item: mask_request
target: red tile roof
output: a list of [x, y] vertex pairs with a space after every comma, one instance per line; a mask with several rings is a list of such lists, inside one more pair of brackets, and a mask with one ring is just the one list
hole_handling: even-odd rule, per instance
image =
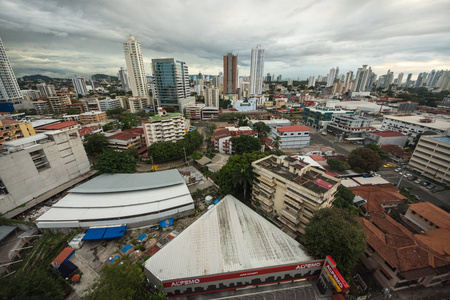
[[326, 161], [322, 156], [318, 155], [310, 155], [311, 158], [315, 161]]
[[426, 272], [429, 276], [437, 273], [434, 269], [447, 266], [447, 268], [450, 264], [447, 258], [434, 251], [421, 242], [408, 230], [403, 226], [384, 213], [380, 212], [374, 212], [368, 219], [360, 218], [364, 230], [367, 236], [366, 241], [382, 258], [409, 280], [416, 279], [423, 276]]
[[379, 211], [380, 212], [384, 211], [382, 204], [387, 205], [396, 205], [401, 204], [403, 199], [406, 199], [406, 197], [400, 194], [398, 188], [390, 184], [382, 184], [380, 185], [366, 185], [354, 187], [350, 188], [355, 195], [358, 195], [366, 200], [368, 202], [364, 206], [368, 213]]
[[12, 119], [6, 118], [8, 119], [2, 119], [0, 120], [3, 125], [8, 125], [15, 124], [19, 123], [19, 122], [13, 119]]
[[75, 121], [66, 121], [64, 122], [58, 123], [40, 127], [37, 129], [42, 130], [57, 130], [65, 128], [79, 124]]
[[123, 131], [108, 137], [106, 138], [111, 139], [128, 140], [129, 140], [143, 134], [144, 132], [143, 128], [133, 128], [131, 129], [125, 130]]
[[308, 126], [300, 125], [295, 125], [291, 126], [284, 126], [276, 129], [280, 132], [285, 132], [302, 131], [311, 131], [311, 130]]
[[88, 134], [89, 134], [102, 127], [100, 126], [88, 126], [90, 127], [85, 127], [78, 130], [80, 137], [85, 135]]
[[431, 203], [427, 202], [422, 202], [420, 203], [410, 204], [409, 207], [411, 210], [422, 216], [432, 222], [438, 227], [443, 228], [450, 229], [450, 214]]
[[402, 136], [406, 136], [403, 134], [398, 132], [390, 131], [380, 131], [376, 132], [370, 132], [373, 134], [383, 137], [391, 137]]

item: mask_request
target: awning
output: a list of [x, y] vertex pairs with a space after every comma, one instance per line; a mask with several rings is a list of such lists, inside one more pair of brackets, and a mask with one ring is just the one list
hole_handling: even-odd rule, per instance
[[91, 240], [112, 239], [122, 237], [125, 233], [127, 226], [125, 225], [114, 225], [116, 226], [98, 227], [92, 227], [88, 229], [85, 235], [82, 240]]
[[365, 138], [359, 137], [356, 137], [352, 138], [345, 138], [345, 140], [350, 141], [360, 141], [365, 140]]

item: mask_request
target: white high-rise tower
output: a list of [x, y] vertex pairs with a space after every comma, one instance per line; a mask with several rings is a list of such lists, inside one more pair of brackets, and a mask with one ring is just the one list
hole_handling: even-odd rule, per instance
[[88, 93], [85, 81], [86, 80], [82, 77], [80, 77], [76, 76], [76, 77], [72, 79], [73, 85], [77, 95], [81, 94], [83, 96], [87, 95]]
[[21, 92], [17, 81], [5, 51], [1, 38], [0, 39], [0, 102], [12, 102], [16, 104], [22, 100], [23, 100], [23, 96]]
[[251, 59], [250, 82], [250, 95], [261, 95], [262, 93], [263, 78], [264, 66], [264, 58], [265, 50], [261, 49], [261, 45], [257, 45], [255, 49], [252, 49], [251, 54]]
[[121, 67], [119, 71], [118, 72], [118, 78], [120, 81], [122, 86], [122, 90], [126, 92], [130, 91], [131, 90], [130, 85], [128, 73], [129, 72], [122, 67]]
[[136, 40], [131, 34], [128, 38], [127, 42], [123, 43], [123, 47], [124, 53], [127, 69], [129, 76], [130, 86], [132, 93], [134, 97], [148, 98], [149, 97], [147, 85], [147, 80], [145, 72], [140, 42]]

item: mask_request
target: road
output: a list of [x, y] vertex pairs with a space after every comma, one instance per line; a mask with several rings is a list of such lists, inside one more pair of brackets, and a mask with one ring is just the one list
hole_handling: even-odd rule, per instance
[[[330, 135], [324, 136], [323, 135], [311, 132], [310, 134], [313, 139], [314, 144], [312, 145], [319, 144], [320, 144], [334, 148], [336, 153], [342, 154], [348, 156], [351, 151], [351, 150], [346, 149], [343, 147], [338, 143], [334, 143], [334, 139], [335, 137]], [[355, 148], [357, 148], [356, 146], [355, 144]]]
[[[416, 195], [420, 197], [421, 201], [426, 201], [430, 202], [435, 205], [442, 208], [444, 207], [450, 211], [450, 191], [446, 191], [434, 194], [424, 187], [409, 180], [403, 177], [400, 186], [405, 187], [412, 187], [411, 194]], [[390, 183], [397, 184], [401, 176], [392, 169], [394, 168], [385, 168], [377, 172], [379, 174], [385, 179], [389, 181]]]

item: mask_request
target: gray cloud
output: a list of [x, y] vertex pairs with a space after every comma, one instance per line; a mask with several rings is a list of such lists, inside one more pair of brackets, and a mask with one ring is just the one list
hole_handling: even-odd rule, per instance
[[76, 74], [104, 73], [114, 75], [119, 67], [125, 66], [121, 45], [131, 33], [141, 42], [148, 74], [151, 58], [172, 57], [188, 62], [191, 74], [197, 73], [216, 74], [222, 69], [222, 55], [229, 51], [239, 54], [240, 75], [248, 74], [251, 48], [260, 43], [266, 50], [265, 71], [293, 78], [305, 78], [311, 75], [325, 75], [331, 67], [339, 66], [342, 71], [355, 70], [363, 64], [371, 65], [377, 74], [385, 73], [389, 68], [396, 72], [411, 72], [415, 74], [433, 69], [450, 68], [450, 23], [447, 19], [450, 8], [450, 1], [384, 0], [360, 0], [257, 1], [203, 1], [195, 0], [149, 1], [145, 0], [123, 1], [116, 0], [76, 1], [38, 0], [34, 1], [16, 0], [1, 0], [0, 5], [0, 35], [17, 76], [40, 73], [52, 76], [72, 76]]

